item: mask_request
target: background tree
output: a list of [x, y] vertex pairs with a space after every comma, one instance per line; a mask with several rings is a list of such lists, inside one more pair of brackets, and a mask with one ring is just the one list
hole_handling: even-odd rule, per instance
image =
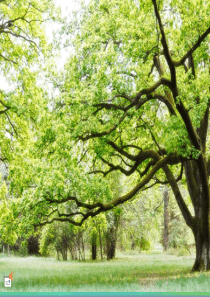
[[[7, 161], [7, 166], [10, 159], [12, 143], [20, 136], [26, 137], [27, 133], [27, 120], [35, 121], [38, 109], [37, 103], [41, 105], [41, 91], [37, 86], [37, 71], [34, 70], [36, 65], [41, 58], [41, 54], [46, 55], [50, 48], [46, 41], [45, 30], [45, 21], [53, 18], [54, 10], [52, 1], [32, 1], [25, 0], [8, 2], [3, 0], [0, 4], [1, 25], [0, 26], [0, 38], [1, 42], [0, 51], [1, 74], [4, 86], [0, 89], [1, 139], [1, 161]], [[36, 94], [40, 91], [40, 95]]]
[[156, 244], [162, 242], [162, 228], [163, 206], [163, 200], [161, 196], [161, 191], [158, 186], [157, 188], [148, 189], [139, 194], [131, 201], [123, 205], [123, 209], [119, 225], [119, 232], [118, 247], [124, 250], [130, 249], [133, 250], [137, 249], [140, 252], [144, 250], [148, 250], [153, 249]]
[[163, 194], [164, 198], [164, 229], [163, 241], [164, 251], [167, 251], [169, 246], [169, 192], [167, 186], [166, 186]]

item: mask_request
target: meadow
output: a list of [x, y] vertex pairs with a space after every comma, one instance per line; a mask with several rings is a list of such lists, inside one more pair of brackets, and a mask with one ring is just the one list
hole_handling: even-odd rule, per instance
[[[194, 256], [179, 256], [153, 252], [147, 254], [131, 252], [130, 253], [118, 254], [115, 260], [107, 261], [103, 261], [99, 260], [95, 261], [87, 260], [86, 262], [70, 261], [59, 261], [53, 258], [1, 256], [0, 261], [0, 291], [3, 292], [210, 292], [210, 273], [191, 273], [190, 270], [193, 264]], [[13, 270], [14, 278], [11, 288], [4, 288], [3, 281], [5, 276], [9, 275]]]

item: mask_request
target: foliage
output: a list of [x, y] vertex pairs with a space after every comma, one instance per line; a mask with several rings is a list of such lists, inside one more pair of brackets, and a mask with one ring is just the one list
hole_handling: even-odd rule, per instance
[[146, 238], [142, 237], [140, 240], [140, 247], [143, 251], [147, 251], [151, 249], [151, 244], [150, 243]]
[[15, 244], [15, 243], [17, 239], [17, 235], [14, 229], [13, 230], [13, 226], [11, 223], [14, 219], [13, 211], [12, 211], [8, 202], [8, 194], [7, 196], [8, 190], [5, 181], [3, 181], [2, 183], [1, 181], [0, 196], [0, 236], [4, 243], [5, 242], [7, 244], [11, 244], [11, 245]]
[[[1, 71], [1, 76], [5, 86], [0, 91], [0, 131], [1, 136], [0, 147], [0, 158], [7, 170], [11, 173], [15, 171], [21, 189], [22, 185], [22, 172], [24, 172], [24, 158], [28, 158], [31, 145], [34, 136], [32, 132], [41, 113], [46, 103], [44, 91], [39, 85], [40, 62], [43, 61], [43, 56], [50, 52], [51, 47], [47, 43], [45, 33], [45, 21], [54, 18], [55, 14], [54, 6], [51, 0], [47, 0], [41, 1], [37, 0], [31, 1], [26, 0], [10, 1], [9, 4], [4, 0], [0, 2], [1, 23], [0, 27], [1, 51], [0, 57]], [[18, 229], [15, 219], [17, 215], [16, 201], [15, 200], [20, 192], [12, 193], [13, 185], [11, 179], [7, 185], [11, 195], [6, 196], [6, 186], [1, 184], [1, 194], [0, 211], [0, 216], [1, 236], [6, 243], [14, 244], [17, 238]], [[24, 154], [20, 148], [25, 147]], [[16, 164], [15, 170], [12, 167]], [[28, 181], [30, 176], [29, 172]]]
[[122, 249], [135, 249], [142, 250], [150, 248], [153, 248], [155, 244], [161, 241], [162, 218], [163, 214], [162, 199], [162, 193], [161, 189], [157, 188], [150, 189], [140, 194], [131, 202], [126, 203], [123, 207], [123, 211], [119, 228], [119, 235], [118, 246]]
[[[210, 165], [208, 141], [209, 113], [209, 35], [210, 31], [209, 4], [204, 0], [196, 0], [191, 3], [178, 0], [166, 1], [146, 0], [142, 2], [126, 0], [91, 0], [88, 6], [84, 6], [79, 18], [69, 23], [65, 23], [61, 31], [61, 37], [65, 33], [73, 49], [66, 63], [63, 71], [57, 72], [49, 65], [47, 77], [53, 80], [53, 96], [46, 103], [46, 95], [44, 91], [38, 92], [36, 87], [32, 88], [36, 105], [40, 101], [44, 112], [40, 114], [38, 105], [36, 117], [37, 128], [29, 127], [25, 121], [17, 124], [25, 134], [24, 142], [15, 145], [15, 151], [25, 156], [24, 160], [16, 157], [11, 167], [10, 176], [12, 194], [21, 197], [16, 213], [23, 213], [22, 224], [24, 230], [58, 221], [64, 221], [80, 226], [88, 219], [115, 208], [133, 198], [141, 191], [159, 184], [169, 184], [186, 223], [191, 229], [195, 236], [197, 252], [194, 270], [210, 270], [210, 262], [208, 257], [209, 241], [209, 183]], [[118, 171], [125, 176], [121, 191], [111, 191], [109, 175]], [[183, 179], [185, 173], [187, 188], [191, 202], [187, 206], [186, 199], [182, 193], [179, 181]], [[29, 68], [20, 79], [27, 82], [28, 70], [35, 82], [37, 76]], [[25, 114], [20, 107], [15, 106], [15, 117], [23, 119]], [[21, 92], [18, 88], [19, 92], [11, 95], [16, 101]], [[24, 97], [27, 105], [29, 96], [24, 90]]]

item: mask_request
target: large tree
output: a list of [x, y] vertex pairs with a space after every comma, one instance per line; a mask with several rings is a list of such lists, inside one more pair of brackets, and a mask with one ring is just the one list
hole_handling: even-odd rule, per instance
[[[0, 193], [5, 192], [5, 184], [2, 179], [7, 180], [9, 166], [11, 161], [23, 159], [23, 155], [19, 148], [26, 144], [26, 139], [34, 140], [30, 132], [35, 126], [45, 102], [45, 98], [43, 90], [40, 86], [39, 74], [40, 70], [38, 66], [44, 59], [44, 58], [50, 51], [51, 46], [47, 43], [45, 31], [45, 27], [46, 21], [52, 20], [55, 12], [53, 2], [50, 0], [38, 1], [40, 0], [20, 0], [14, 1], [0, 0], [0, 63], [1, 69], [0, 74], [1, 78], [0, 95], [0, 176]], [[13, 243], [16, 239], [16, 235], [10, 224], [13, 219], [10, 207], [7, 205], [10, 198], [7, 194], [0, 196], [0, 235], [6, 243]], [[7, 183], [8, 188], [10, 183]]]
[[[41, 149], [39, 171], [44, 173], [38, 182], [36, 178], [37, 191], [25, 193], [25, 204], [30, 203], [35, 215], [34, 224], [41, 225], [55, 221], [68, 221], [79, 226], [88, 218], [109, 210], [131, 199], [142, 189], [160, 183], [169, 183], [185, 221], [194, 234], [196, 246], [196, 258], [193, 270], [209, 270], [209, 183], [210, 163], [208, 147], [209, 95], [209, 66], [210, 3], [205, 0], [183, 1], [179, 0], [167, 1], [146, 0], [142, 1], [126, 0], [92, 0], [75, 22], [65, 25], [64, 29], [72, 38], [74, 50], [65, 66], [65, 71], [54, 80], [54, 86], [60, 89], [60, 94], [52, 103], [51, 115], [42, 119], [42, 128], [37, 146]], [[123, 195], [112, 199], [106, 179], [109, 173], [119, 171], [126, 176], [124, 180]], [[194, 211], [190, 211], [180, 190], [179, 181], [185, 177]], [[58, 209], [63, 204], [69, 204], [68, 211], [63, 212]], [[30, 200], [29, 195], [38, 197], [39, 201]]]
[[13, 144], [15, 140], [27, 137], [29, 120], [35, 122], [41, 104], [43, 92], [36, 82], [39, 80], [37, 66], [43, 60], [43, 56], [46, 56], [50, 48], [46, 40], [45, 29], [46, 21], [53, 18], [54, 8], [53, 2], [50, 0], [41, 1], [37, 0], [21, 0], [13, 1], [2, 0], [0, 3], [0, 16], [1, 20], [0, 29], [0, 58], [1, 72], [0, 105], [0, 131], [1, 129], [0, 158], [1, 161], [7, 161], [7, 166], [10, 159], [13, 158]]

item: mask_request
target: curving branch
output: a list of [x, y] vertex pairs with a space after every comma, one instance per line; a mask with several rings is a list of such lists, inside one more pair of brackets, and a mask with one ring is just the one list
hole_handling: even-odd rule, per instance
[[179, 66], [183, 65], [187, 58], [189, 58], [193, 53], [200, 45], [205, 38], [209, 35], [210, 31], [210, 26], [198, 39], [197, 41], [185, 55], [178, 61], [173, 61], [173, 64], [178, 67]]
[[[175, 177], [175, 181], [178, 182], [182, 179], [184, 169], [184, 165], [182, 163], [180, 173], [176, 179]], [[152, 178], [155, 180], [154, 186], [156, 184], [169, 184], [169, 181], [168, 180], [164, 181], [159, 180], [157, 177]]]
[[141, 107], [141, 102], [139, 102], [139, 101], [143, 95], [149, 95], [155, 91], [159, 86], [164, 85], [168, 87], [168, 88], [172, 90], [172, 85], [171, 81], [162, 77], [163, 78], [161, 78], [152, 86], [146, 89], [144, 89], [137, 93], [134, 99], [135, 105], [136, 105], [136, 109], [138, 109], [140, 104]]
[[155, 163], [155, 161], [154, 160], [150, 160], [148, 164], [146, 165], [145, 169], [141, 172], [140, 173], [141, 178], [142, 176], [146, 175], [149, 170]]
[[109, 110], [110, 109], [119, 110], [126, 111], [126, 107], [123, 107], [118, 105], [107, 103], [98, 103], [100, 104], [96, 104], [92, 105], [95, 107], [99, 107], [100, 108], [96, 110], [93, 114], [95, 114], [100, 110], [105, 109]]
[[[90, 204], [84, 203], [78, 200], [77, 197], [68, 195], [67, 196], [66, 198], [58, 199], [46, 197], [44, 197], [45, 199], [44, 201], [40, 201], [34, 206], [36, 206], [42, 203], [47, 202], [50, 204], [54, 204], [56, 205], [63, 204], [63, 203], [71, 201], [75, 202], [78, 207], [82, 207], [91, 210], [98, 207], [102, 207], [103, 204], [99, 202], [93, 203], [95, 204]], [[62, 195], [58, 195], [56, 196], [60, 196]]]
[[171, 76], [171, 81], [173, 82], [175, 89], [176, 87], [176, 75], [174, 65], [171, 58], [169, 48], [167, 43], [165, 34], [162, 22], [157, 6], [156, 0], [152, 0], [154, 8], [155, 13], [158, 23], [162, 38], [161, 37], [161, 42], [163, 46], [163, 51], [167, 62], [170, 70]]
[[6, 113], [10, 108], [11, 107], [7, 107], [6, 109], [0, 111], [0, 114], [6, 114]]
[[[111, 146], [114, 150], [118, 152], [122, 155], [133, 161], [135, 161], [137, 159], [139, 154], [135, 156], [133, 155], [132, 155], [124, 150], [123, 151], [123, 147], [120, 147], [117, 145], [112, 141], [107, 141], [107, 144]], [[124, 146], [124, 148], [127, 147], [129, 146]]]
[[180, 191], [177, 183], [173, 175], [173, 174], [167, 165], [163, 166], [163, 169], [169, 182], [175, 197], [178, 205], [186, 222], [186, 223], [189, 227], [193, 228], [194, 219], [191, 214], [184, 200]]
[[76, 197], [72, 197], [70, 196], [61, 200], [55, 199], [46, 198], [45, 201], [41, 201], [40, 203], [45, 203], [43, 202], [47, 201], [52, 204], [53, 203], [59, 204], [62, 203], [69, 201], [75, 201], [78, 207], [83, 207], [91, 211], [84, 213], [80, 213], [77, 215], [82, 215], [83, 217], [80, 221], [71, 219], [68, 217], [63, 218], [63, 217], [56, 218], [35, 224], [34, 223], [35, 228], [37, 226], [42, 226], [47, 224], [51, 224], [54, 221], [67, 221], [77, 226], [81, 226], [85, 220], [86, 220], [90, 217], [93, 217], [97, 215], [102, 212], [104, 212], [110, 210], [119, 205], [129, 200], [137, 194], [141, 188], [142, 188], [149, 182], [156, 172], [166, 164], [168, 164], [167, 163], [169, 159], [167, 155], [165, 158], [161, 158], [158, 154], [154, 152], [156, 159], [156, 163], [154, 166], [144, 179], [137, 184], [130, 192], [125, 195], [121, 196], [107, 204], [103, 204], [98, 202], [91, 205], [92, 204], [87, 204], [79, 201]]
[[155, 95], [148, 95], [147, 98], [141, 99], [136, 107], [136, 109], [140, 108], [142, 106], [147, 102], [153, 99], [156, 100], [158, 100], [162, 102], [167, 106], [168, 110], [171, 115], [176, 115], [176, 112], [172, 105], [167, 98], [163, 96], [158, 94], [153, 94]]
[[104, 136], [111, 134], [115, 129], [116, 131], [116, 129], [125, 118], [127, 114], [125, 112], [124, 114], [120, 119], [118, 123], [118, 124], [115, 125], [107, 131], [96, 133], [92, 132], [91, 134], [84, 136], [80, 136], [79, 135], [78, 140], [86, 141], [90, 139]]

